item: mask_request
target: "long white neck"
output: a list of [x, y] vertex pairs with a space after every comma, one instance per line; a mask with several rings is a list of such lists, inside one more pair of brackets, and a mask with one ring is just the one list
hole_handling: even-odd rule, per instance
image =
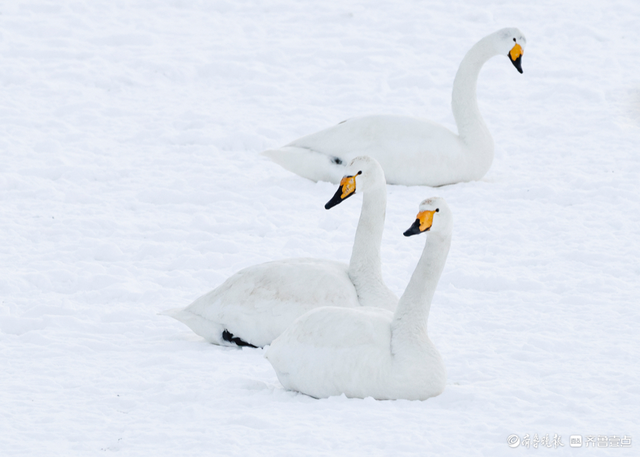
[[476, 157], [482, 156], [484, 164], [488, 158], [487, 170], [490, 165], [493, 157], [493, 150], [494, 146], [492, 137], [480, 113], [477, 102], [476, 87], [480, 70], [486, 61], [497, 54], [495, 48], [492, 44], [494, 38], [492, 34], [481, 40], [472, 47], [465, 56], [460, 65], [453, 84], [452, 101], [452, 110], [456, 121], [460, 139]]
[[373, 188], [369, 189], [364, 193], [361, 213], [356, 232], [349, 268], [349, 275], [357, 291], [360, 302], [363, 306], [370, 306], [386, 296], [388, 290], [382, 279], [380, 248], [384, 226], [386, 207], [386, 187], [384, 183]]
[[434, 233], [428, 234], [423, 252], [412, 276], [400, 300], [391, 325], [392, 337], [392, 350], [394, 354], [408, 346], [411, 346], [427, 337], [427, 325], [432, 299], [445, 264], [451, 241], [451, 230], [444, 233]]

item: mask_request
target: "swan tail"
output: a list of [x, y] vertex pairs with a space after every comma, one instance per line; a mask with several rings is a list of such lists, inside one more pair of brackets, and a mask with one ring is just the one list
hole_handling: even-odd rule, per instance
[[176, 316], [180, 315], [180, 313], [184, 311], [184, 308], [171, 308], [173, 309], [164, 310], [157, 313], [155, 314], [159, 315], [163, 315], [173, 317], [177, 319], [177, 320], [181, 320]]
[[265, 150], [262, 154], [286, 169], [303, 177], [315, 181], [326, 181], [338, 184], [343, 176], [346, 164], [344, 159], [325, 154], [311, 149], [293, 146], [286, 146], [281, 148]]
[[231, 344], [223, 339], [223, 333], [225, 330], [222, 325], [209, 320], [184, 308], [174, 308], [168, 310], [162, 311], [156, 314], [169, 316], [179, 321], [187, 326], [195, 333], [209, 342], [214, 344], [227, 346]]

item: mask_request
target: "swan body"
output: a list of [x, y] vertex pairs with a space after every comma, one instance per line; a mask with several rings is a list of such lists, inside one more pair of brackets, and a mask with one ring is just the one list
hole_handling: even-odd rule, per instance
[[362, 398], [423, 400], [440, 394], [445, 389], [446, 371], [440, 355], [427, 335], [427, 322], [432, 298], [444, 266], [450, 245], [452, 222], [450, 210], [443, 198], [432, 198], [422, 202], [416, 223], [404, 234], [408, 236], [430, 230], [422, 255], [404, 293], [400, 299], [395, 313], [384, 309], [326, 307], [314, 309], [296, 320], [285, 332], [273, 341], [266, 354], [284, 387], [319, 398], [344, 394], [348, 397]]
[[386, 191], [384, 173], [377, 162], [367, 157], [360, 157], [353, 160], [347, 170], [352, 174], [345, 177], [336, 194], [325, 207], [329, 209], [357, 192], [363, 192], [362, 208], [349, 265], [331, 260], [304, 258], [279, 260], [248, 267], [236, 273], [214, 290], [200, 297], [187, 307], [170, 310], [163, 312], [187, 325], [197, 334], [213, 344], [261, 347], [269, 344], [298, 317], [317, 307], [331, 305], [343, 307], [379, 307], [392, 310], [397, 306], [397, 298], [382, 281], [380, 250], [386, 205]]
[[488, 35], [471, 48], [461, 62], [453, 84], [452, 108], [458, 129], [458, 135], [438, 124], [425, 120], [405, 116], [377, 115], [352, 118], [332, 127], [296, 140], [281, 148], [264, 151], [263, 154], [290, 171], [315, 181], [339, 182], [345, 167], [354, 156], [367, 155], [375, 159], [381, 164], [389, 184], [437, 186], [480, 179], [489, 169], [493, 159], [494, 145], [492, 137], [481, 115], [477, 104], [476, 89], [478, 75], [484, 63], [495, 55], [507, 55], [521, 74], [521, 58], [527, 40], [518, 28], [505, 28]]

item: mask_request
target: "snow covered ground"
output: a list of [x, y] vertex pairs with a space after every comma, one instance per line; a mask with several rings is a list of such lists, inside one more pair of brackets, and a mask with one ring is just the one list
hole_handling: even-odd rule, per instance
[[[640, 3], [635, 0], [356, 1], [16, 0], [0, 4], [0, 454], [10, 456], [129, 455], [133, 456], [220, 455], [274, 456], [361, 455], [523, 456], [530, 455], [638, 456], [640, 404], [640, 197]], [[186, 305], [244, 266], [284, 257], [309, 256], [348, 260], [360, 205], [359, 196], [327, 212], [322, 206], [335, 192], [333, 184], [305, 181], [270, 162], [258, 153], [356, 115], [382, 113], [425, 116], [455, 129], [450, 107], [451, 84], [461, 58], [478, 39], [504, 26], [518, 26], [528, 37], [521, 76], [505, 58], [494, 58], [483, 68], [478, 85], [479, 106], [494, 136], [497, 158], [482, 181], [437, 188], [391, 186], [382, 251], [385, 280], [400, 295], [422, 250], [424, 237], [403, 238], [421, 200], [435, 194], [446, 198], [456, 217], [452, 247], [432, 308], [429, 329], [449, 371], [445, 394], [424, 402], [334, 398], [321, 401], [283, 390], [261, 350], [222, 348], [206, 343], [177, 321], [156, 314], [159, 310]], [[509, 448], [506, 440], [510, 434], [562, 436], [562, 448]], [[570, 448], [569, 435], [606, 437], [608, 447], [626, 435], [633, 439], [632, 448]]]

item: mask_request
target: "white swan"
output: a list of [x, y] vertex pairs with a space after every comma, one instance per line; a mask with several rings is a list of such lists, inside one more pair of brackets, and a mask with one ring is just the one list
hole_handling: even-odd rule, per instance
[[483, 38], [469, 50], [460, 65], [453, 84], [452, 108], [458, 129], [458, 136], [440, 125], [425, 120], [403, 116], [379, 115], [352, 118], [337, 125], [294, 141], [281, 148], [268, 150], [262, 153], [285, 168], [310, 180], [337, 182], [343, 174], [344, 167], [354, 156], [367, 155], [377, 160], [381, 164], [389, 184], [437, 186], [480, 179], [489, 169], [493, 159], [494, 146], [492, 137], [480, 114], [476, 97], [476, 83], [481, 68], [486, 61], [496, 55], [508, 55], [517, 70], [522, 74], [521, 59], [526, 43], [524, 35], [516, 28], [505, 28]]
[[336, 194], [325, 206], [328, 210], [358, 191], [363, 193], [362, 208], [349, 265], [329, 260], [306, 258], [285, 259], [252, 266], [239, 271], [214, 290], [200, 297], [184, 309], [179, 308], [162, 312], [182, 322], [208, 341], [216, 344], [260, 347], [269, 344], [297, 318], [311, 309], [328, 304], [345, 307], [371, 306], [394, 310], [397, 304], [397, 298], [382, 281], [380, 250], [386, 207], [386, 190], [384, 173], [376, 161], [367, 157], [359, 157], [353, 160]]
[[283, 386], [318, 398], [344, 394], [348, 397], [362, 398], [423, 400], [440, 394], [445, 388], [446, 374], [440, 354], [427, 336], [427, 321], [432, 298], [444, 266], [450, 245], [452, 229], [452, 214], [443, 198], [432, 198], [422, 202], [416, 221], [404, 234], [408, 236], [430, 230], [422, 255], [404, 293], [400, 299], [395, 314], [387, 310], [371, 308], [348, 309], [335, 307], [318, 308], [299, 318], [271, 344], [266, 354]]

